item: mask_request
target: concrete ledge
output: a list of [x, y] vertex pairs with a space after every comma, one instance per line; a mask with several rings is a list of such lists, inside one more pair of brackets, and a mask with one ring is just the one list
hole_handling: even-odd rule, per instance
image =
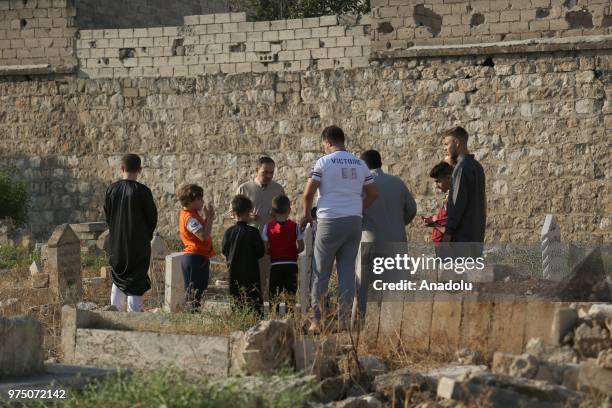
[[52, 66], [49, 64], [35, 64], [33, 65], [10, 65], [0, 66], [0, 76], [10, 76], [33, 75], [65, 74], [75, 73], [76, 65], [70, 66]]
[[402, 58], [439, 57], [454, 56], [508, 54], [539, 53], [545, 53], [563, 51], [575, 51], [612, 49], [612, 35], [599, 35], [597, 36], [554, 38], [543, 38], [515, 41], [453, 45], [429, 46], [414, 46], [407, 49], [402, 49], [386, 51], [372, 51], [370, 60]]

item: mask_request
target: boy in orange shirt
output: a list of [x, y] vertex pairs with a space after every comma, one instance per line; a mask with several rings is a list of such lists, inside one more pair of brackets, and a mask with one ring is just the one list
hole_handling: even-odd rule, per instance
[[[177, 195], [182, 206], [179, 217], [179, 230], [185, 253], [181, 260], [181, 266], [184, 278], [185, 290], [185, 301], [187, 310], [194, 312], [200, 308], [202, 296], [208, 285], [210, 264], [209, 258], [215, 255], [212, 244], [211, 231], [214, 218], [214, 210], [212, 205], [203, 206], [203, 189], [195, 184], [189, 184], [180, 188]], [[199, 214], [203, 208], [204, 218]]]

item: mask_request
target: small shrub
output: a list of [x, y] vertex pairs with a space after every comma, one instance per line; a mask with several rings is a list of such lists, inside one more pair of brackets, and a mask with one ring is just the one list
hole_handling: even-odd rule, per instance
[[27, 212], [29, 204], [29, 196], [26, 187], [25, 181], [17, 179], [15, 169], [7, 168], [0, 168], [0, 219], [5, 218], [11, 218], [17, 226], [23, 225], [27, 220]]

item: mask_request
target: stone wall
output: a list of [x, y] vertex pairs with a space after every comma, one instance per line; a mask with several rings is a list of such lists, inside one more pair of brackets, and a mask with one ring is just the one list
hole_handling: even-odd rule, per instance
[[74, 18], [76, 11], [67, 0], [0, 0], [0, 48], [1, 52], [0, 65], [17, 65], [50, 64], [57, 69], [71, 70], [76, 63], [73, 47], [76, 29], [74, 25]]
[[610, 0], [489, 0], [480, 1], [432, 0], [371, 0], [372, 8], [372, 17], [377, 22], [372, 31], [373, 49], [380, 51], [407, 48], [417, 45], [452, 45], [529, 39], [543, 37], [562, 37], [612, 34], [612, 5]]
[[172, 77], [193, 76], [220, 72], [227, 73], [260, 72], [285, 70], [290, 71], [313, 69], [348, 68], [367, 66], [370, 52], [369, 18], [365, 17], [358, 21], [346, 17], [328, 16], [314, 18], [272, 21], [247, 22], [245, 13], [218, 14], [185, 16], [183, 25], [170, 27], [88, 30], [80, 30], [80, 39], [76, 44], [80, 65], [80, 75], [92, 78], [111, 77]]
[[221, 0], [89, 0], [76, 0], [77, 14], [77, 24], [80, 29], [122, 28], [138, 28], [182, 25], [184, 16], [191, 15], [222, 13], [229, 11], [226, 1]]
[[[311, 164], [321, 155], [319, 137], [322, 127], [334, 123], [343, 127], [348, 135], [350, 150], [357, 153], [370, 148], [381, 150], [387, 171], [402, 177], [416, 196], [420, 214], [430, 214], [441, 204], [442, 196], [435, 192], [427, 173], [443, 157], [439, 132], [460, 123], [471, 133], [470, 147], [486, 169], [488, 198], [488, 241], [537, 241], [545, 213], [557, 213], [564, 238], [581, 241], [610, 241], [612, 202], [610, 196], [611, 174], [609, 135], [612, 128], [612, 60], [609, 49], [605, 50], [387, 60], [351, 70], [335, 70], [206, 75], [195, 78], [136, 78], [0, 81], [0, 92], [4, 102], [0, 107], [0, 161], [14, 164], [28, 180], [33, 197], [30, 221], [36, 233], [47, 234], [56, 224], [102, 220], [102, 198], [107, 184], [118, 177], [119, 159], [128, 150], [144, 156], [143, 182], [151, 186], [160, 210], [160, 232], [176, 237], [179, 205], [175, 198], [176, 188], [187, 181], [203, 184], [206, 198], [216, 204], [220, 218], [213, 230], [217, 241], [231, 221], [225, 214], [230, 198], [240, 183], [252, 178], [255, 158], [266, 152], [278, 162], [277, 178], [292, 199], [296, 218], [300, 196]], [[408, 229], [413, 240], [428, 240], [429, 230], [414, 225]]]

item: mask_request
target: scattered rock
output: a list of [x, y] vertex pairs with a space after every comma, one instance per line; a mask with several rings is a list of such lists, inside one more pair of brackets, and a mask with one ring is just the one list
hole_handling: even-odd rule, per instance
[[434, 369], [422, 374], [427, 382], [428, 384], [428, 389], [433, 390], [437, 390], [438, 381], [440, 378], [445, 377], [462, 381], [476, 375], [480, 375], [488, 372], [486, 365], [452, 365]]
[[532, 355], [526, 353], [521, 355], [514, 355], [507, 353], [496, 352], [493, 357], [492, 370], [493, 374], [506, 375], [513, 377], [534, 378], [538, 372], [539, 363], [537, 358]]
[[590, 361], [581, 365], [578, 380], [578, 386], [579, 390], [587, 392], [597, 391], [607, 395], [612, 395], [612, 370], [600, 367]]
[[315, 374], [320, 379], [337, 376], [340, 372], [339, 371], [336, 355], [338, 351], [338, 346], [336, 336], [326, 336], [324, 337], [305, 337], [295, 342], [293, 346], [293, 350], [295, 358], [296, 369], [300, 371], [304, 371]]
[[118, 310], [116, 306], [112, 305], [107, 305], [102, 307], [101, 307], [97, 310], [102, 311], [107, 311], [118, 312]]
[[575, 330], [574, 339], [574, 347], [582, 357], [597, 357], [600, 351], [610, 348], [612, 348], [612, 340], [610, 337], [610, 333], [607, 329], [595, 324], [592, 327], [585, 323], [583, 323]]
[[415, 390], [426, 390], [428, 387], [428, 383], [425, 377], [408, 369], [399, 369], [399, 370], [376, 376], [373, 382], [374, 391], [385, 396], [386, 397], [391, 400], [402, 400], [408, 392]]
[[612, 319], [612, 304], [593, 304], [588, 311], [588, 316], [592, 319], [597, 320], [601, 320]]
[[17, 305], [18, 301], [18, 299], [16, 298], [10, 298], [0, 301], [0, 310], [5, 311], [7, 311]]
[[385, 364], [381, 362], [378, 358], [372, 355], [366, 355], [358, 358], [359, 364], [360, 367], [357, 367], [355, 359], [351, 353], [341, 358], [338, 363], [339, 371], [344, 374], [355, 376], [360, 372], [368, 377], [373, 378], [387, 372], [387, 368]]
[[478, 365], [482, 364], [484, 360], [481, 352], [477, 351], [472, 351], [468, 349], [464, 348], [459, 350], [455, 352], [455, 356], [454, 363], [461, 365]]
[[38, 273], [30, 276], [30, 280], [32, 288], [45, 288], [49, 286], [49, 274], [47, 273]]
[[544, 361], [556, 363], [578, 363], [578, 356], [575, 350], [567, 346], [553, 346], [545, 344], [541, 338], [531, 338], [527, 344], [525, 349], [525, 353], [532, 355], [540, 361]]
[[345, 379], [341, 376], [337, 376], [335, 377], [327, 378], [320, 382], [316, 389], [314, 393], [315, 398], [321, 402], [326, 403], [328, 402], [340, 400], [343, 396], [345, 392]]
[[374, 394], [364, 395], [355, 397], [351, 397], [334, 403], [331, 406], [334, 408], [382, 408], [383, 404], [378, 397]]
[[578, 321], [578, 313], [575, 309], [569, 308], [562, 308], [555, 311], [552, 327], [552, 340], [554, 344], [562, 344], [565, 337], [568, 333], [572, 332]]
[[238, 373], [254, 374], [259, 373], [271, 373], [285, 365], [292, 366], [292, 352], [294, 339], [293, 324], [292, 320], [268, 320], [260, 322], [245, 332], [238, 332], [232, 333], [231, 345], [232, 349], [232, 368]]
[[612, 349], [601, 350], [597, 358], [597, 365], [602, 368], [608, 369], [612, 369]]
[[112, 277], [112, 270], [111, 266], [102, 266], [100, 270], [100, 277], [106, 280], [110, 280]]
[[96, 303], [92, 302], [82, 301], [83, 302], [79, 302], [76, 304], [76, 308], [82, 310], [87, 310], [92, 311], [98, 309], [98, 305]]
[[42, 268], [41, 264], [37, 261], [33, 261], [29, 268], [30, 274], [30, 275], [34, 275], [42, 273]]

